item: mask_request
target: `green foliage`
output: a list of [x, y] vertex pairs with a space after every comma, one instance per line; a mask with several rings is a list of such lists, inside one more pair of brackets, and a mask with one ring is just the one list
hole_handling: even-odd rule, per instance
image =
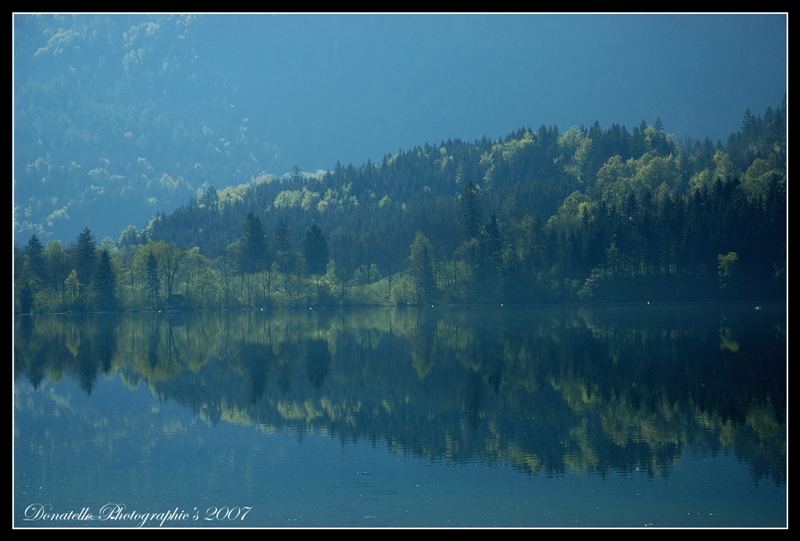
[[218, 205], [219, 197], [217, 192], [213, 185], [212, 185], [205, 191], [199, 202], [201, 206], [202, 205], [208, 208], [212, 209], [216, 209], [217, 205]]
[[306, 264], [306, 271], [312, 275], [319, 275], [325, 273], [329, 258], [328, 250], [326, 241], [320, 228], [315, 223], [307, 230], [304, 241], [304, 256]]
[[71, 269], [69, 257], [68, 253], [58, 241], [50, 241], [47, 246], [44, 253], [46, 272], [46, 276], [43, 293], [46, 295], [41, 306], [46, 306], [48, 311], [58, 311], [63, 308], [59, 305], [63, 299], [63, 294], [65, 281]]
[[78, 310], [82, 308], [79, 297], [80, 289], [80, 283], [76, 269], [72, 269], [65, 280], [65, 290], [64, 294], [65, 300], [64, 306], [70, 310]]
[[596, 188], [599, 192], [599, 199], [607, 205], [623, 208], [631, 195], [640, 201], [663, 185], [667, 186], [671, 191], [675, 191], [679, 188], [681, 176], [679, 159], [675, 156], [660, 156], [649, 152], [638, 159], [631, 158], [624, 162], [620, 156], [614, 156], [598, 171]]
[[479, 189], [474, 183], [469, 182], [465, 187], [460, 196], [462, 226], [466, 239], [476, 238], [480, 232], [481, 222], [481, 211], [479, 197]]
[[421, 232], [417, 232], [414, 240], [410, 247], [410, 265], [409, 272], [415, 288], [415, 296], [416, 304], [428, 303], [435, 300], [436, 292], [436, 284], [433, 272], [434, 251], [430, 241]]
[[156, 309], [160, 304], [160, 279], [156, 255], [150, 250], [147, 255], [146, 264], [147, 295], [150, 306]]
[[733, 164], [728, 154], [723, 151], [719, 150], [714, 153], [712, 160], [713, 164], [713, 168], [706, 168], [693, 175], [690, 181], [690, 190], [712, 189], [715, 180], [730, 181], [736, 174]]
[[227, 187], [218, 192], [218, 207], [225, 208], [236, 207], [244, 202], [252, 192], [253, 186], [246, 184], [239, 185]]
[[723, 290], [730, 290], [735, 289], [740, 286], [740, 267], [739, 258], [736, 252], [728, 252], [726, 255], [720, 254], [717, 256], [718, 262], [718, 267], [719, 287]]
[[559, 161], [563, 163], [565, 171], [579, 181], [583, 181], [583, 172], [586, 168], [590, 150], [591, 140], [586, 133], [576, 127], [572, 127], [559, 137], [558, 142], [560, 152]]
[[241, 246], [239, 267], [244, 272], [259, 272], [268, 268], [271, 263], [269, 257], [266, 237], [261, 220], [252, 211], [247, 214], [244, 232], [241, 241]]
[[89, 229], [85, 228], [79, 235], [74, 251], [74, 263], [81, 286], [82, 287], [88, 286], [91, 282], [93, 277], [96, 265], [96, 244], [92, 235]]
[[502, 260], [503, 240], [501, 236], [496, 216], [492, 215], [490, 221], [482, 228], [477, 247], [478, 251], [475, 271], [476, 287], [474, 293], [477, 299], [490, 301], [497, 298], [501, 282]]
[[29, 273], [32, 279], [34, 279], [40, 282], [45, 280], [45, 271], [44, 248], [35, 234], [30, 239], [25, 250], [25, 255], [29, 269]]
[[393, 282], [391, 289], [391, 300], [392, 304], [400, 306], [409, 305], [417, 303], [417, 297], [415, 284], [413, 280], [410, 276], [404, 274], [397, 277]]
[[289, 237], [288, 227], [281, 221], [275, 231], [275, 259], [278, 265], [279, 272], [287, 273], [293, 271], [296, 266], [296, 262], [291, 241]]
[[779, 298], [785, 297], [786, 231], [785, 111], [784, 107], [760, 117], [746, 116], [742, 129], [724, 145], [689, 141], [683, 149], [659, 122], [636, 126], [631, 133], [621, 126], [573, 128], [560, 135], [556, 128], [521, 129], [500, 140], [483, 139], [472, 143], [455, 140], [414, 148], [359, 167], [337, 165], [334, 171], [312, 177], [297, 170], [281, 178], [265, 178], [217, 192], [211, 187], [197, 200], [171, 214], [155, 216], [142, 232], [129, 225], [116, 243], [106, 238], [99, 251], [88, 228], [68, 248], [52, 241], [44, 248], [36, 235], [15, 251], [14, 281], [17, 292], [30, 286], [33, 311], [145, 310], [163, 308], [226, 308], [321, 304], [522, 303], [530, 302]]
[[771, 184], [780, 184], [785, 183], [784, 174], [776, 168], [771, 168], [767, 160], [761, 159], [756, 159], [745, 172], [742, 178], [742, 187], [750, 199], [765, 199]]
[[304, 187], [300, 190], [284, 190], [277, 195], [273, 203], [274, 207], [280, 209], [287, 209], [298, 208], [304, 211], [308, 211], [312, 209], [316, 209], [321, 199], [319, 193], [308, 189]]
[[98, 309], [103, 310], [114, 310], [118, 308], [118, 304], [116, 280], [116, 276], [111, 262], [111, 258], [107, 250], [101, 250], [97, 270], [95, 274], [94, 285], [96, 300], [95, 304]]

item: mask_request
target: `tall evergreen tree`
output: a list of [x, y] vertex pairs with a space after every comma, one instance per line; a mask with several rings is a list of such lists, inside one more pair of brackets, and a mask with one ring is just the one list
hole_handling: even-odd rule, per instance
[[262, 271], [268, 268], [269, 263], [267, 251], [267, 240], [261, 220], [251, 210], [246, 217], [245, 227], [242, 239], [242, 247], [240, 255], [240, 268], [247, 273], [253, 273]]
[[116, 281], [116, 276], [112, 264], [110, 256], [107, 250], [101, 250], [94, 281], [97, 308], [104, 310], [114, 310], [118, 307]]
[[294, 165], [290, 173], [290, 177], [293, 183], [299, 183], [304, 179], [302, 171], [298, 165]]
[[74, 251], [74, 267], [76, 271], [81, 285], [85, 287], [91, 284], [96, 267], [97, 262], [96, 251], [96, 243], [89, 229], [85, 228], [79, 235]]
[[417, 304], [432, 302], [435, 298], [436, 290], [436, 285], [433, 270], [434, 253], [433, 246], [424, 234], [417, 232], [414, 240], [410, 248], [410, 273], [414, 284]]
[[319, 226], [314, 224], [306, 232], [304, 243], [304, 255], [306, 263], [306, 269], [309, 275], [319, 275], [325, 273], [329, 257], [327, 245], [326, 241]]
[[147, 257], [146, 264], [146, 275], [148, 300], [151, 307], [156, 308], [159, 306], [160, 302], [159, 294], [160, 288], [160, 279], [157, 260], [154, 254], [150, 252]]
[[44, 248], [36, 235], [32, 235], [25, 250], [25, 254], [29, 270], [31, 277], [41, 282], [45, 280], [45, 271]]
[[479, 292], [479, 296], [487, 300], [495, 298], [500, 284], [500, 272], [502, 264], [502, 240], [496, 215], [492, 215], [490, 221], [482, 228], [479, 240], [478, 250], [479, 248], [477, 275]]
[[294, 260], [292, 250], [293, 250], [289, 236], [288, 228], [285, 223], [281, 221], [276, 228], [275, 233], [275, 258], [278, 268], [282, 272], [290, 272], [294, 267]]
[[481, 211], [479, 197], [478, 188], [473, 182], [469, 182], [461, 193], [460, 200], [462, 226], [466, 239], [473, 238], [477, 238], [480, 232], [481, 222]]

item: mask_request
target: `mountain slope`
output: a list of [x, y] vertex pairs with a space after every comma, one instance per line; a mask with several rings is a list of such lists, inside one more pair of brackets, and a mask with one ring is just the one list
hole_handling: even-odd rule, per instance
[[100, 236], [114, 235], [128, 223], [141, 223], [158, 211], [172, 210], [209, 184], [225, 185], [256, 177], [261, 171], [274, 167], [275, 146], [250, 126], [249, 113], [237, 109], [237, 91], [206, 57], [212, 50], [207, 40], [208, 21], [189, 16], [121, 16], [107, 17], [49, 16], [15, 18], [15, 154], [14, 158], [16, 230], [22, 237], [35, 233], [44, 238], [71, 239], [87, 224]]

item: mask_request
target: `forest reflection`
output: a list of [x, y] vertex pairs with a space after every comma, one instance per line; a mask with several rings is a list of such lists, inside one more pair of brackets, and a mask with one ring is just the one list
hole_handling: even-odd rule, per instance
[[569, 471], [605, 475], [614, 472], [646, 471], [651, 475], [667, 475], [680, 457], [691, 450], [714, 455], [729, 451], [749, 465], [754, 482], [767, 478], [783, 485], [786, 476], [785, 307], [709, 306], [553, 308], [363, 309], [304, 312], [300, 311], [21, 317], [16, 321], [15, 374], [39, 388], [45, 380], [57, 382], [70, 377], [90, 396], [100, 377], [119, 377], [131, 388], [146, 384], [158, 398], [186, 405], [199, 417], [215, 422], [252, 424], [266, 429], [325, 432], [344, 441], [360, 440], [384, 442], [397, 451], [434, 460], [504, 462], [524, 471], [556, 475]]

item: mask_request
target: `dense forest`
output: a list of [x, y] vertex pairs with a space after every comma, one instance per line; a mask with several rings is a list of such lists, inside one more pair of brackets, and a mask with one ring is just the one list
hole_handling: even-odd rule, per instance
[[173, 213], [156, 216], [141, 230], [129, 225], [116, 242], [108, 238], [99, 243], [88, 228], [68, 247], [54, 240], [44, 246], [35, 235], [15, 250], [15, 307], [18, 312], [263, 307], [278, 305], [483, 303], [785, 299], [786, 243], [786, 100], [776, 109], [768, 108], [762, 117], [746, 112], [741, 129], [724, 144], [709, 140], [680, 142], [657, 121], [651, 125], [574, 128], [562, 133], [555, 127], [523, 128], [500, 140], [450, 140], [388, 155], [379, 163], [338, 166], [332, 171], [310, 175], [297, 168], [283, 177], [264, 176], [245, 184], [216, 191], [213, 187]]

